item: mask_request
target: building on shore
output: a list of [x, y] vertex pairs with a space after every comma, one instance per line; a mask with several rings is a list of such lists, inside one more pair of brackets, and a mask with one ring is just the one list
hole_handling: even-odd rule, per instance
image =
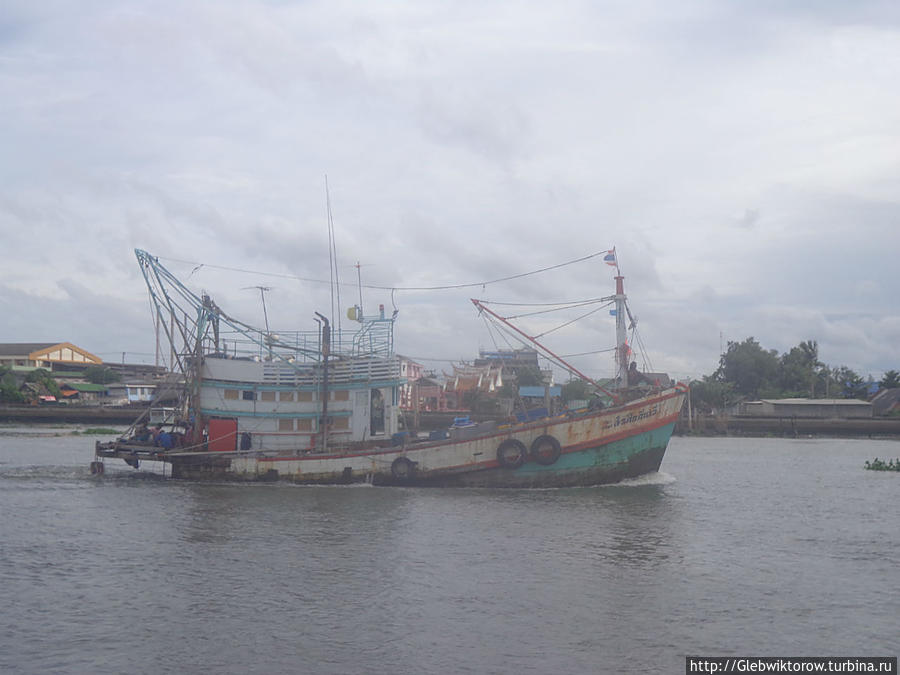
[[874, 410], [875, 416], [887, 416], [900, 414], [900, 388], [891, 388], [889, 389], [883, 389], [876, 394], [871, 400]]
[[522, 370], [529, 370], [540, 374], [538, 353], [535, 349], [527, 348], [519, 348], [493, 351], [479, 350], [479, 357], [475, 360], [473, 365], [479, 368], [490, 367], [498, 370], [502, 369], [504, 375], [509, 378], [517, 378]]
[[59, 343], [0, 343], [0, 366], [6, 366], [13, 370], [21, 369], [26, 370], [41, 368], [51, 371], [68, 370], [74, 367], [86, 367], [103, 365], [102, 359], [87, 351], [68, 342]]
[[786, 399], [768, 399], [744, 402], [739, 405], [736, 414], [740, 416], [753, 417], [788, 418], [847, 419], [868, 418], [873, 417], [873, 406], [870, 402], [854, 399], [812, 399], [788, 398]]

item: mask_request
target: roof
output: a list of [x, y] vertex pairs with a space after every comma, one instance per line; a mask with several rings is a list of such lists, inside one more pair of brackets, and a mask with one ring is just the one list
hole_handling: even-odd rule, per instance
[[857, 399], [818, 399], [796, 398], [786, 398], [784, 399], [763, 399], [759, 402], [763, 403], [776, 404], [823, 406], [821, 405], [836, 406], [860, 405], [867, 406], [872, 405], [865, 401]]
[[871, 402], [874, 408], [876, 414], [887, 414], [895, 405], [900, 404], [900, 388], [883, 389], [873, 398]]
[[[52, 361], [56, 361], [72, 363], [90, 363], [94, 365], [99, 365], [103, 363], [101, 359], [95, 355], [69, 342], [60, 343], [37, 349], [30, 353], [29, 357], [35, 359], [44, 359]], [[63, 352], [66, 350], [79, 355], [82, 359], [67, 359], [63, 358]]]
[[[525, 397], [544, 398], [544, 386], [519, 386], [519, 395]], [[556, 397], [561, 395], [561, 385], [554, 385], [550, 387], [550, 395]]]
[[25, 356], [35, 351], [52, 347], [61, 343], [0, 343], [0, 356]]
[[[82, 363], [96, 365], [102, 364], [102, 359], [79, 347], [69, 342], [57, 342], [55, 343], [0, 343], [0, 356], [25, 357], [34, 360], [45, 360], [61, 362]], [[80, 355], [82, 359], [67, 360], [60, 357], [65, 349]]]
[[90, 393], [96, 393], [105, 392], [107, 389], [107, 385], [77, 382], [66, 382], [65, 386], [79, 392]]

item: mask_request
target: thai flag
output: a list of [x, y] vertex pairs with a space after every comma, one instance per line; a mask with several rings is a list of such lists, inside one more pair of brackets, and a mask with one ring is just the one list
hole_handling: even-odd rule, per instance
[[617, 261], [616, 256], [615, 249], [609, 250], [603, 259], [606, 264], [617, 267]]

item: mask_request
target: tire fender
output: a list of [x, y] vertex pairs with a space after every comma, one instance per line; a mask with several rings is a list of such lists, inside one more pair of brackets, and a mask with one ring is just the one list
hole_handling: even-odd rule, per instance
[[532, 458], [539, 464], [546, 466], [552, 465], [557, 461], [561, 454], [561, 448], [560, 444], [556, 438], [550, 435], [542, 435], [535, 439], [531, 445], [530, 452]]
[[513, 439], [507, 439], [498, 446], [497, 453], [497, 459], [501, 467], [512, 469], [518, 468], [524, 463], [527, 453], [527, 449], [520, 441]]

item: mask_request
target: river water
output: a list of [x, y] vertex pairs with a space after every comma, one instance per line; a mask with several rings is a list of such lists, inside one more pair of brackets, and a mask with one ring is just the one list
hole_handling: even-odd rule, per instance
[[865, 459], [900, 457], [900, 441], [673, 438], [660, 473], [621, 486], [529, 491], [207, 484], [174, 481], [110, 462], [104, 477], [89, 474], [94, 437], [72, 435], [72, 428], [0, 428], [0, 672], [18, 673], [684, 673], [684, 655], [795, 656], [897, 655], [900, 650], [900, 474], [864, 471]]

